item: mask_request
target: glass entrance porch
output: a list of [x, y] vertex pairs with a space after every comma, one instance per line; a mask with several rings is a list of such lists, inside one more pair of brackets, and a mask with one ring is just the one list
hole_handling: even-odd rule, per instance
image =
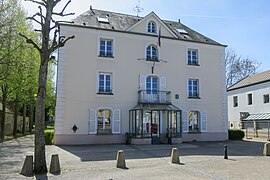
[[158, 144], [162, 143], [166, 144], [170, 144], [174, 141], [172, 140], [182, 138], [182, 129], [181, 110], [174, 106], [175, 105], [143, 104], [139, 103], [133, 108], [129, 112], [129, 131], [130, 137], [138, 142], [145, 142], [144, 144]]

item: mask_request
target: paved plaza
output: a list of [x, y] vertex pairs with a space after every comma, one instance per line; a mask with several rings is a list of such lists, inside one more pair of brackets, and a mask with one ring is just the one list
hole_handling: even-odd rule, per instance
[[[75, 180], [79, 179], [108, 180], [121, 180], [132, 179], [137, 180], [145, 179], [149, 180], [166, 179], [225, 179], [261, 179], [270, 179], [270, 157], [266, 157], [262, 155], [264, 142], [251, 140], [247, 141], [209, 142], [203, 142], [185, 143], [177, 145], [93, 145], [71, 146], [46, 146], [46, 155], [48, 167], [49, 168], [50, 159], [52, 154], [59, 154], [61, 167], [61, 175], [55, 175], [51, 174], [26, 177], [19, 174], [26, 155], [33, 154], [34, 148], [34, 136], [32, 135], [5, 142], [0, 145], [0, 179], [56, 179]], [[124, 150], [128, 169], [122, 169], [116, 168], [116, 154], [119, 149]], [[170, 158], [171, 149], [175, 147], [179, 149], [181, 164], [170, 164]], [[223, 159], [225, 143], [228, 147], [228, 160]]]

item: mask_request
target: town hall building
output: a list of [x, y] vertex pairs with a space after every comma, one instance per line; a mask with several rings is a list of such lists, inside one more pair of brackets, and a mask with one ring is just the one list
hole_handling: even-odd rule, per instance
[[69, 41], [64, 47], [59, 50], [59, 56], [57, 78], [57, 93], [55, 131], [55, 144], [102, 144], [123, 143], [142, 144], [179, 143], [189, 141], [220, 141], [227, 140], [227, 102], [226, 95], [224, 50], [226, 46], [219, 43], [191, 29], [180, 22], [162, 20], [153, 11], [144, 17], [135, 16], [93, 9], [91, 9], [74, 19], [74, 23], [60, 23], [60, 36], [69, 36], [74, 35], [75, 39]]

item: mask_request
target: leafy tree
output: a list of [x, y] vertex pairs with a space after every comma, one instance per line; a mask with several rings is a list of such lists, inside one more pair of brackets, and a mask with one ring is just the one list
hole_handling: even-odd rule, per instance
[[[0, 34], [1, 38], [0, 55], [0, 85], [1, 89], [0, 94], [4, 108], [3, 109], [1, 127], [1, 141], [5, 140], [4, 139], [5, 125], [5, 109], [7, 101], [13, 102], [14, 106], [14, 123], [13, 134], [15, 138], [17, 134], [17, 115], [20, 108], [24, 106], [24, 111], [23, 132], [25, 132], [25, 120], [26, 108], [27, 104], [32, 105], [34, 94], [37, 90], [37, 78], [39, 62], [39, 54], [31, 45], [27, 44], [21, 36], [19, 36], [18, 32], [22, 32], [37, 42], [39, 36], [33, 30], [32, 25], [26, 22], [26, 15], [20, 4], [20, 0], [6, 0], [0, 2], [0, 9], [4, 11], [0, 15]], [[31, 120], [30, 122], [31, 126], [33, 124]]]
[[[26, 0], [34, 3], [39, 5], [39, 12], [28, 18], [29, 19], [34, 21], [40, 25], [42, 29], [36, 30], [41, 33], [41, 42], [39, 43], [34, 42], [34, 40], [22, 33], [19, 34], [25, 38], [27, 43], [32, 44], [38, 51], [40, 55], [40, 63], [38, 81], [38, 87], [36, 107], [35, 120], [35, 157], [34, 170], [36, 174], [46, 173], [47, 169], [45, 155], [45, 140], [44, 136], [45, 122], [45, 110], [46, 92], [47, 82], [48, 68], [49, 62], [53, 60], [54, 56], [51, 54], [58, 49], [64, 46], [67, 41], [74, 38], [74, 36], [66, 37], [61, 35], [58, 42], [58, 36], [59, 30], [56, 22], [53, 18], [53, 16], [64, 16], [73, 15], [73, 13], [64, 14], [66, 8], [71, 1], [69, 0], [63, 8], [60, 13], [54, 12], [54, 9], [61, 0]], [[52, 40], [50, 36], [51, 31], [53, 35]]]
[[20, 5], [20, 3], [16, 0], [3, 0], [0, 4], [0, 8], [2, 12], [0, 14], [0, 34], [1, 38], [0, 43], [1, 44], [0, 49], [0, 79], [1, 93], [3, 108], [1, 127], [1, 141], [4, 141], [5, 127], [5, 111], [6, 103], [12, 90], [14, 89], [14, 78], [19, 75], [14, 72], [16, 64], [20, 61], [20, 49], [22, 42], [23, 44], [22, 38], [19, 37], [17, 32], [21, 26], [26, 26], [24, 19], [25, 15]]
[[253, 60], [249, 58], [243, 58], [243, 57], [236, 54], [235, 51], [229, 48], [230, 49], [226, 49], [225, 53], [226, 73], [226, 83], [227, 87], [228, 87], [242, 79], [247, 76], [258, 72], [258, 69], [260, 65], [256, 60]]

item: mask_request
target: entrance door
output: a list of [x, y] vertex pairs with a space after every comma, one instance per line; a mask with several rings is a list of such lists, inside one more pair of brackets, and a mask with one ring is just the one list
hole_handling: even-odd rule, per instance
[[160, 115], [159, 111], [151, 111], [152, 116], [151, 117], [151, 128], [152, 140], [152, 144], [159, 144], [160, 142]]

